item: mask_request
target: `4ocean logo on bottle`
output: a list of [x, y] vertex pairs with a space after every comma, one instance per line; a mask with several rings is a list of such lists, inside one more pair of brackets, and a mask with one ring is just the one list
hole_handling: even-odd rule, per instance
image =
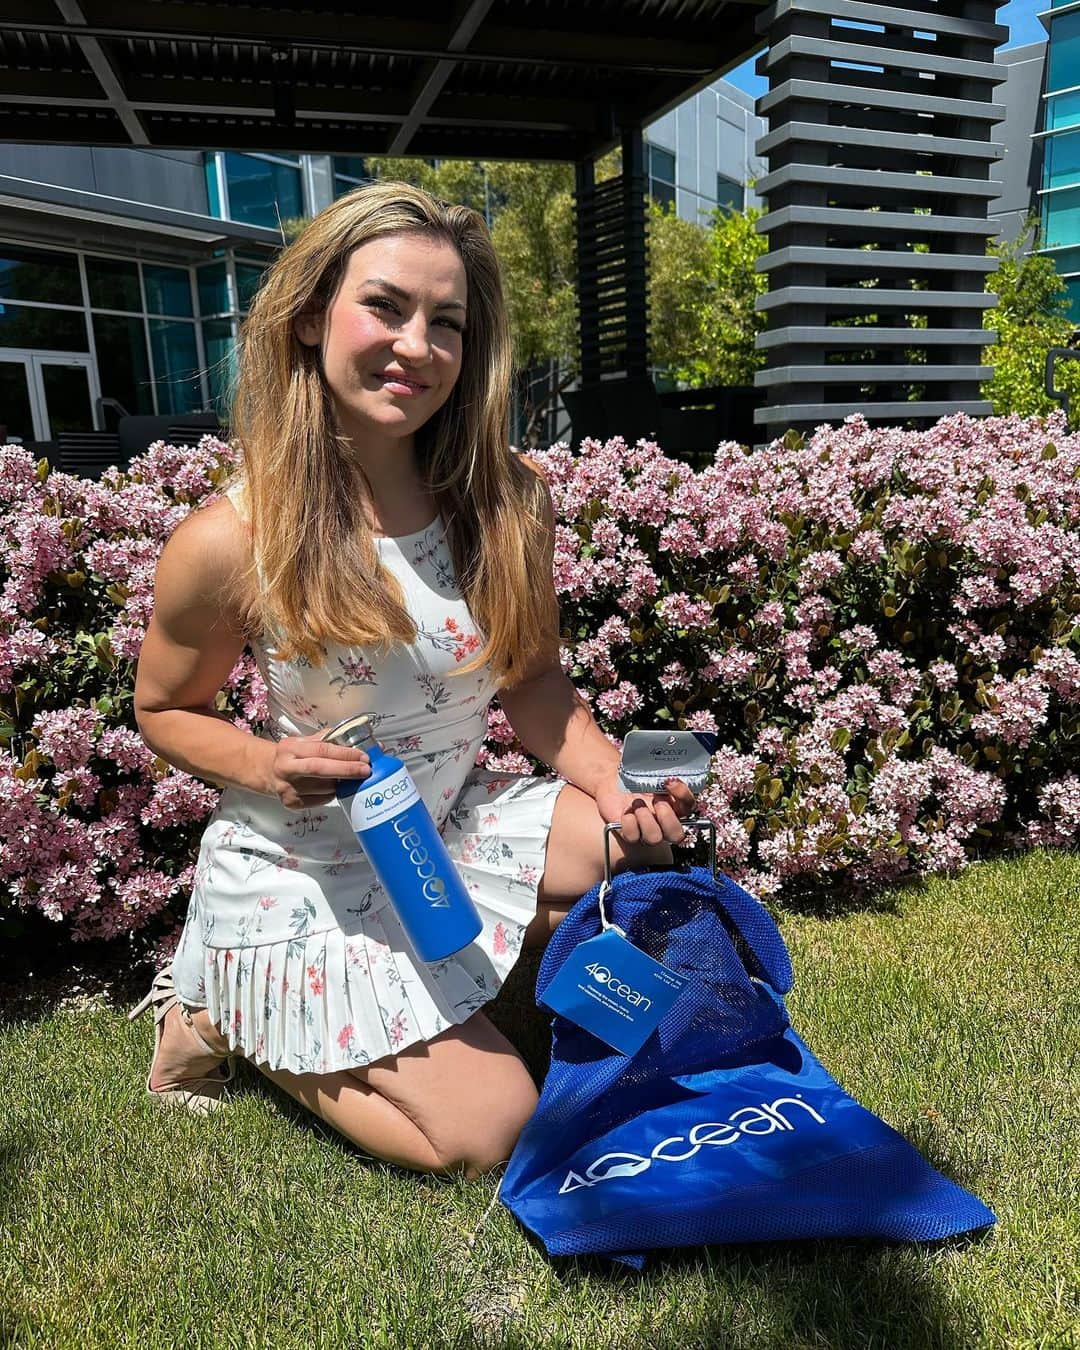
[[410, 863], [415, 869], [417, 878], [421, 881], [421, 893], [433, 908], [449, 908], [450, 902], [445, 881], [437, 875], [436, 864], [423, 844], [421, 836], [408, 821], [408, 817], [403, 815], [392, 822], [394, 831], [406, 851]]
[[353, 797], [349, 813], [355, 828], [368, 828], [384, 821], [388, 821], [420, 883], [420, 894], [432, 908], [450, 908], [450, 902], [446, 881], [438, 875], [436, 863], [408, 813], [410, 808], [420, 797], [411, 776], [404, 769], [384, 779], [377, 787], [365, 791], [361, 785]]

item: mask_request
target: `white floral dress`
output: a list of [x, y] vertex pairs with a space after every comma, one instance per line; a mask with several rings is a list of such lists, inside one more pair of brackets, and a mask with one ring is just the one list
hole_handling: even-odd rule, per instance
[[294, 1072], [329, 1072], [368, 1064], [462, 1022], [493, 997], [519, 955], [524, 929], [534, 916], [554, 804], [565, 780], [492, 773], [475, 766], [495, 685], [487, 667], [457, 678], [450, 674], [476, 651], [481, 641], [458, 588], [441, 520], [411, 535], [377, 539], [380, 562], [398, 577], [419, 633], [416, 640], [377, 657], [365, 649], [327, 645], [325, 665], [276, 660], [269, 637], [252, 648], [269, 692], [269, 735], [312, 735], [350, 715], [371, 713], [382, 748], [405, 761], [483, 918], [483, 931], [466, 949], [430, 965], [418, 959], [338, 803], [290, 813], [276, 798], [229, 787], [203, 834], [189, 910], [172, 967], [179, 996], [186, 1004], [206, 1007], [233, 1047], [257, 1063]]

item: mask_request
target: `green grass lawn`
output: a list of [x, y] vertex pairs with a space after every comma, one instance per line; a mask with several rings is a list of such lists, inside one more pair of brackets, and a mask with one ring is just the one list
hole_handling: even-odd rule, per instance
[[[795, 963], [792, 1022], [847, 1090], [910, 1138], [934, 1164], [985, 1199], [1000, 1220], [989, 1237], [930, 1248], [835, 1242], [699, 1249], [654, 1258], [643, 1275], [597, 1262], [547, 1262], [499, 1205], [469, 1243], [497, 1184], [422, 1178], [364, 1158], [246, 1069], [229, 1107], [206, 1120], [157, 1109], [142, 1093], [150, 1042], [149, 1019], [130, 1025], [114, 993], [8, 989], [0, 1028], [0, 1343], [5, 1346], [537, 1347], [928, 1347], [1080, 1345], [1080, 856], [1037, 852], [1024, 858], [977, 865], [958, 878], [881, 893], [870, 907], [836, 916], [785, 915], [781, 923]], [[547, 1036], [542, 1019], [521, 1013], [536, 964], [514, 973], [495, 1014], [537, 1065]]]

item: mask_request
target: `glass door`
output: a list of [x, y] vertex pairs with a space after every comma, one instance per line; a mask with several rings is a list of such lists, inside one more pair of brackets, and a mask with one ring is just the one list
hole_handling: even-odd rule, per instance
[[40, 416], [37, 404], [36, 382], [30, 356], [6, 351], [0, 354], [0, 445], [9, 440], [28, 441], [42, 438]]
[[51, 440], [63, 432], [91, 431], [95, 429], [94, 410], [98, 387], [92, 359], [87, 356], [0, 349], [0, 442], [16, 438], [22, 441]]
[[94, 402], [97, 395], [96, 381], [91, 357], [48, 355], [33, 353], [32, 359], [39, 397], [46, 426], [44, 439], [54, 439], [64, 432], [91, 431], [95, 429], [94, 416]]

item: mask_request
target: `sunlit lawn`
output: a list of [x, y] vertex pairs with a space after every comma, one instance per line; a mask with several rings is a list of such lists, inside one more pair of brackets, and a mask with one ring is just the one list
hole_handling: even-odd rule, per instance
[[[156, 1109], [143, 1093], [150, 1020], [129, 1024], [116, 997], [7, 988], [0, 1043], [0, 1345], [27, 1346], [756, 1347], [1080, 1346], [1080, 856], [1039, 852], [879, 896], [873, 905], [841, 916], [783, 916], [796, 972], [792, 1022], [851, 1093], [903, 1132], [940, 1168], [985, 1199], [1000, 1219], [991, 1236], [931, 1249], [854, 1242], [701, 1249], [656, 1258], [642, 1275], [596, 1262], [550, 1264], [498, 1205], [468, 1245], [496, 1186], [416, 1177], [361, 1157], [247, 1070], [229, 1108], [206, 1120]], [[519, 970], [499, 1001], [495, 1014], [540, 1068], [545, 1023], [521, 1012], [535, 968]]]

